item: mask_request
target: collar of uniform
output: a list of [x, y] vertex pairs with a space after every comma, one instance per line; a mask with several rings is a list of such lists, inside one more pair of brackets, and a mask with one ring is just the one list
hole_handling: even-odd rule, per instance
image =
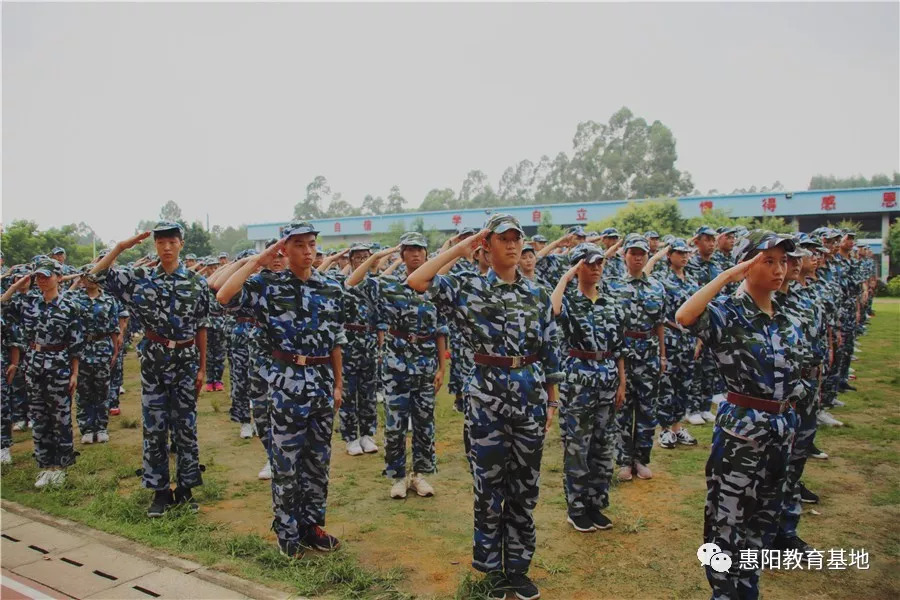
[[781, 316], [782, 309], [782, 300], [778, 297], [780, 292], [773, 294], [772, 304], [773, 308], [773, 313], [772, 317], [760, 309], [750, 294], [742, 289], [735, 293], [734, 297], [741, 305], [744, 309], [748, 318], [753, 319], [763, 317], [766, 319], [775, 319]]
[[639, 281], [640, 282], [646, 282], [648, 281], [647, 277], [645, 273], [641, 272], [640, 276], [636, 277], [632, 276], [631, 274], [626, 272], [623, 277], [624, 281], [629, 282]]
[[515, 285], [521, 283], [523, 276], [517, 267], [516, 271], [516, 279], [511, 284], [501, 279], [491, 266], [485, 276], [492, 287], [504, 285]]
[[584, 301], [589, 302], [593, 304], [601, 303], [601, 304], [606, 302], [606, 300], [598, 286], [597, 290], [598, 294], [596, 300], [593, 300], [582, 292], [582, 290], [576, 284], [573, 294], [576, 299], [580, 301]]
[[161, 277], [166, 276], [177, 277], [185, 280], [188, 276], [188, 272], [183, 262], [179, 261], [178, 265], [174, 271], [169, 275], [164, 271], [161, 265], [157, 265], [153, 270], [155, 275]]
[[285, 269], [279, 273], [287, 279], [295, 279], [303, 283], [308, 284], [312, 283], [320, 286], [324, 284], [325, 276], [316, 269], [312, 269], [310, 276], [306, 281], [302, 281], [289, 269]]

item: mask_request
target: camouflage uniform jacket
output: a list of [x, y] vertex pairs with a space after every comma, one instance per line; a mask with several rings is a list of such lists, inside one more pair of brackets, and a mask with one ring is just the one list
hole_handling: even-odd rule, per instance
[[[607, 388], [614, 383], [618, 376], [616, 360], [622, 356], [625, 348], [623, 325], [625, 318], [621, 305], [603, 292], [603, 288], [597, 290], [600, 294], [596, 301], [592, 301], [577, 288], [567, 290], [563, 298], [562, 309], [558, 317], [561, 331], [560, 347], [563, 355], [562, 364], [567, 382], [584, 386]], [[611, 357], [601, 360], [588, 360], [567, 355], [570, 349], [592, 352], [610, 352]]]
[[622, 306], [625, 318], [623, 322], [624, 330], [648, 333], [649, 337], [642, 339], [626, 337], [625, 342], [628, 352], [625, 356], [634, 359], [644, 358], [658, 354], [658, 338], [653, 329], [664, 322], [666, 313], [666, 290], [656, 278], [644, 276], [634, 277], [627, 273], [620, 278], [611, 279], [607, 282], [608, 288], [614, 299]]
[[[54, 369], [68, 366], [71, 357], [81, 358], [84, 345], [84, 329], [82, 323], [83, 316], [81, 307], [70, 298], [61, 294], [47, 303], [40, 293], [32, 294], [22, 294], [16, 308], [15, 320], [19, 328], [19, 335], [16, 341], [26, 350], [27, 368], [36, 372], [45, 369]], [[49, 345], [66, 345], [66, 352], [37, 351], [30, 348], [30, 344]]]
[[82, 353], [82, 361], [89, 363], [110, 362], [114, 349], [114, 344], [112, 336], [119, 333], [118, 321], [121, 310], [121, 304], [111, 295], [101, 291], [97, 298], [92, 299], [83, 288], [65, 294], [68, 298], [80, 305], [85, 337], [85, 343]]

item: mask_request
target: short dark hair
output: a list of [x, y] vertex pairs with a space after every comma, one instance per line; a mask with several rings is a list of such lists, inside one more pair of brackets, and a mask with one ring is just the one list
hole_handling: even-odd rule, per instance
[[181, 229], [176, 228], [159, 231], [153, 231], [153, 240], [162, 239], [175, 237], [183, 240]]

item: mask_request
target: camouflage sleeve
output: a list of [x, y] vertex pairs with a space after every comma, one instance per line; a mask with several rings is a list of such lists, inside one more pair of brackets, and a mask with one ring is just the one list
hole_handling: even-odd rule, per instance
[[722, 334], [726, 321], [725, 312], [720, 304], [724, 300], [715, 299], [709, 303], [704, 311], [693, 325], [686, 327], [688, 331], [699, 338], [705, 346], [712, 348], [716, 347], [721, 341]]
[[71, 356], [81, 358], [85, 343], [85, 336], [83, 322], [84, 320], [81, 307], [73, 302], [72, 307], [71, 317], [68, 330], [68, 349]]
[[126, 267], [122, 268], [115, 267], [111, 267], [105, 270], [99, 271], [96, 275], [100, 286], [104, 288], [107, 292], [124, 302], [131, 302], [134, 288], [134, 283], [139, 274], [136, 273], [136, 269]]
[[614, 339], [613, 346], [614, 347], [613, 354], [616, 359], [625, 357], [627, 353], [624, 332], [624, 326], [625, 318], [624, 311], [620, 305], [616, 305], [614, 309], [616, 321], [613, 335]]
[[130, 314], [126, 308], [125, 304], [118, 299], [114, 297], [115, 308], [117, 315], [117, 319], [125, 319], [130, 318]]
[[105, 333], [113, 334], [118, 332], [119, 328], [118, 321], [120, 312], [118, 307], [118, 303], [114, 300], [106, 317], [106, 322], [103, 331]]
[[262, 274], [255, 274], [248, 278], [244, 283], [239, 293], [235, 294], [230, 301], [223, 305], [225, 310], [229, 312], [235, 312], [242, 309], [254, 312], [257, 316], [257, 320], [265, 320], [259, 316], [261, 309], [261, 299], [266, 285]]
[[543, 366], [546, 383], [557, 384], [563, 381], [565, 376], [561, 369], [561, 364], [559, 352], [558, 326], [553, 316], [552, 305], [548, 294], [542, 291], [541, 296], [543, 302], [541, 332], [541, 347], [539, 353], [540, 359]]
[[433, 279], [427, 293], [431, 299], [439, 309], [440, 313], [457, 305], [460, 291], [460, 281], [459, 277], [452, 275], [436, 275]]
[[355, 301], [352, 295], [341, 283], [336, 281], [336, 285], [339, 289], [341, 293], [338, 299], [339, 308], [337, 318], [338, 329], [335, 333], [335, 339], [334, 344], [337, 346], [346, 346], [348, 342], [344, 325], [346, 321], [347, 308], [347, 304]]
[[376, 330], [387, 331], [389, 328], [389, 324], [384, 300], [381, 294], [381, 285], [379, 279], [375, 277], [368, 276], [356, 287], [359, 291], [368, 301], [373, 309]]
[[207, 281], [202, 278], [198, 278], [196, 284], [200, 289], [200, 294], [195, 311], [195, 317], [199, 323], [198, 328], [208, 327], [211, 314], [210, 306], [211, 294]]

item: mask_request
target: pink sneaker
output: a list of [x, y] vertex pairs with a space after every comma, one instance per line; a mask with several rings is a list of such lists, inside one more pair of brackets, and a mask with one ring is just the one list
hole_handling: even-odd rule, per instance
[[120, 408], [111, 408], [109, 411], [109, 415], [113, 416], [117, 416], [120, 415]]
[[224, 386], [222, 382], [215, 382], [214, 387], [215, 391], [224, 391]]
[[206, 391], [209, 392], [213, 392], [215, 388], [214, 385], [214, 383], [207, 383], [206, 387]]

